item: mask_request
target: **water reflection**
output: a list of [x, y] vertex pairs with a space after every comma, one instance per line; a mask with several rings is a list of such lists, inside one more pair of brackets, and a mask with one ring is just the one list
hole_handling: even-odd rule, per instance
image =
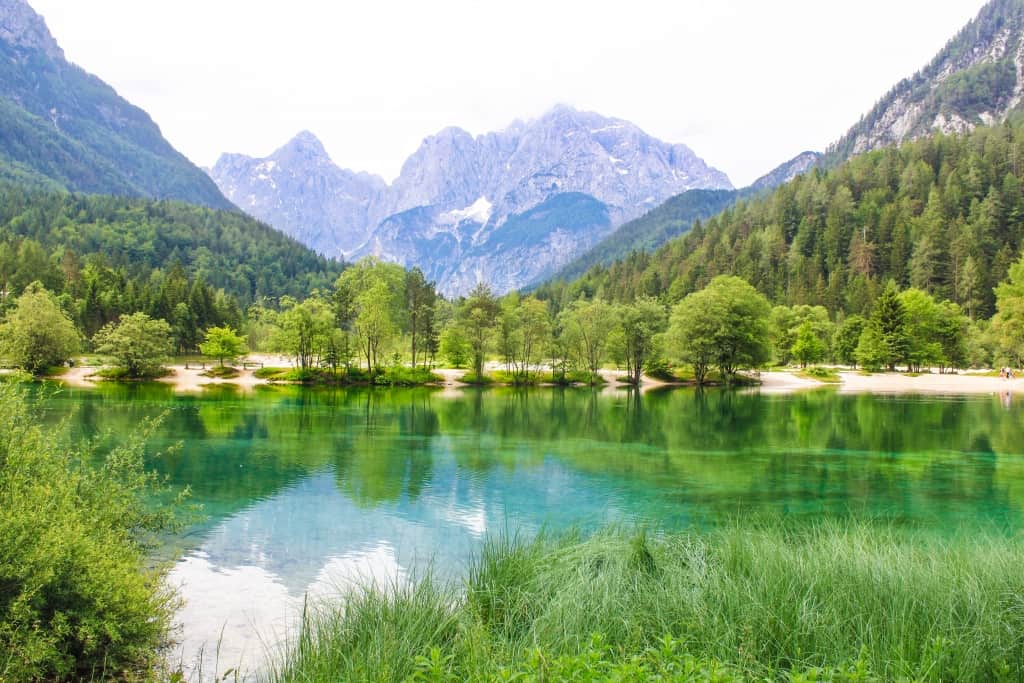
[[171, 576], [183, 592], [184, 658], [193, 657], [204, 642], [210, 656], [223, 631], [221, 667], [258, 662], [268, 641], [285, 632], [305, 594], [326, 594], [359, 580], [402, 581], [429, 560], [441, 576], [458, 576], [487, 533], [640, 521], [666, 528], [712, 525], [731, 518], [781, 514], [796, 517], [883, 516], [944, 530], [966, 525], [993, 525], [1014, 531], [1021, 527], [1024, 471], [1021, 407], [995, 397], [951, 398], [842, 395], [827, 391], [786, 396], [684, 391], [637, 393], [581, 390], [465, 390], [459, 397], [429, 390], [360, 390], [312, 391], [295, 388], [260, 388], [248, 395], [220, 388], [199, 396], [181, 396], [160, 385], [63, 391], [49, 403], [52, 419], [67, 416], [78, 434], [118, 439], [149, 416], [167, 413], [153, 450], [182, 440], [184, 448], [152, 463], [176, 485], [190, 485], [207, 518], [189, 536], [188, 551]]

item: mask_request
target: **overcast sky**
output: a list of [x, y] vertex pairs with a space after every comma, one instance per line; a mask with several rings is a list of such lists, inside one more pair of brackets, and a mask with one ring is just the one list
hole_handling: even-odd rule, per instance
[[171, 143], [197, 163], [210, 166], [223, 151], [265, 156], [304, 128], [320, 136], [336, 164], [393, 178], [424, 137], [448, 125], [458, 125], [475, 134], [503, 128], [516, 118], [534, 118], [558, 102], [626, 119], [661, 139], [685, 143], [741, 186], [805, 149], [822, 149], [850, 126], [897, 81], [919, 69], [983, 6], [983, 0], [864, 0], [843, 3], [819, 0], [633, 0], [603, 3], [559, 0], [520, 0], [500, 3], [477, 0], [346, 1], [342, 0], [28, 0], [44, 17], [70, 60], [95, 73], [153, 116]]

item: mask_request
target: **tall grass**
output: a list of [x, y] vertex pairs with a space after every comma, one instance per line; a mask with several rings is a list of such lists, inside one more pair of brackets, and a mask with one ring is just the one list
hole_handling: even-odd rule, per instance
[[488, 544], [471, 568], [465, 586], [457, 590], [428, 579], [389, 590], [371, 589], [351, 595], [343, 604], [312, 610], [296, 643], [274, 664], [267, 681], [369, 680], [642, 680], [659, 677], [663, 680], [1021, 680], [1024, 667], [1024, 542], [995, 536], [942, 538], [871, 523], [820, 523], [803, 529], [774, 524], [754, 528], [737, 526], [701, 535], [654, 536], [611, 530], [586, 539], [573, 535], [497, 539]]

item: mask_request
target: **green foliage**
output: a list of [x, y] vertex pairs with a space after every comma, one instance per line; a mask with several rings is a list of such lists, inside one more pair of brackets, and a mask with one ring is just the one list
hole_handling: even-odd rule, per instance
[[656, 355], [656, 337], [664, 331], [667, 324], [667, 314], [664, 306], [653, 298], [642, 297], [630, 304], [622, 304], [616, 307], [616, 325], [613, 329], [610, 345], [618, 345], [617, 355], [621, 356], [625, 362], [628, 382], [639, 385], [644, 367], [651, 357]]
[[328, 301], [316, 294], [303, 301], [287, 298], [281, 301], [282, 310], [270, 345], [272, 350], [288, 353], [295, 358], [300, 370], [309, 370], [316, 367], [320, 358], [326, 351], [333, 337], [335, 313]]
[[478, 284], [467, 298], [459, 305], [457, 323], [461, 328], [461, 335], [469, 348], [472, 374], [477, 378], [484, 377], [483, 368], [486, 355], [491, 345], [491, 337], [499, 311], [499, 304], [489, 287], [485, 283]]
[[667, 354], [673, 359], [693, 367], [695, 380], [699, 385], [704, 383], [711, 368], [716, 366], [728, 382], [739, 369], [757, 367], [769, 360], [769, 302], [741, 278], [723, 276], [715, 279], [704, 290], [689, 295], [673, 309], [669, 329], [665, 341]]
[[470, 358], [471, 351], [468, 340], [465, 337], [461, 327], [457, 325], [453, 325], [445, 328], [441, 335], [440, 342], [440, 353], [447, 361], [450, 366], [454, 368], [461, 368], [465, 367]]
[[36, 283], [26, 289], [24, 293], [16, 300], [14, 308], [9, 312], [0, 328], [0, 358], [4, 358], [31, 374], [39, 374], [70, 359], [80, 349], [80, 336], [73, 323], [53, 296]]
[[830, 368], [816, 367], [810, 367], [803, 370], [800, 375], [808, 378], [827, 383], [839, 383], [841, 378], [838, 372]]
[[876, 372], [886, 367], [890, 357], [889, 348], [879, 327], [874, 324], [868, 324], [864, 328], [860, 336], [855, 352], [855, 356], [859, 365], [869, 372]]
[[705, 535], [649, 535], [608, 530], [584, 541], [575, 535], [493, 539], [471, 566], [464, 592], [448, 588], [428, 578], [395, 586], [355, 591], [339, 604], [310, 612], [296, 646], [275, 663], [268, 680], [707, 680], [875, 681], [886, 680], [1011, 680], [1020, 675], [1024, 644], [1006, 636], [1022, 626], [1018, 604], [1006, 597], [1024, 589], [1018, 568], [1024, 551], [1018, 539], [955, 536], [945, 540], [894, 527], [852, 522], [819, 524], [799, 529], [778, 525], [724, 528]]
[[257, 379], [278, 379], [289, 371], [287, 368], [273, 367], [268, 367], [266, 366], [261, 368], [256, 369], [253, 374]]
[[244, 339], [238, 335], [234, 329], [229, 326], [222, 327], [212, 327], [207, 330], [205, 340], [200, 346], [200, 350], [205, 356], [217, 359], [223, 368], [225, 359], [234, 360], [249, 352]]
[[596, 376], [607, 354], [608, 337], [615, 324], [615, 312], [612, 306], [600, 299], [590, 301], [580, 300], [575, 301], [558, 316], [563, 338], [569, 347], [573, 349], [592, 376]]
[[154, 496], [167, 496], [158, 479], [143, 468], [143, 437], [152, 424], [98, 461], [97, 453], [72, 447], [64, 434], [42, 427], [21, 386], [0, 383], [0, 539], [0, 680], [82, 680], [146, 678], [156, 665], [159, 648], [165, 645], [175, 601], [162, 582], [162, 570], [153, 568], [145, 550], [153, 535], [174, 526], [169, 511], [154, 511], [148, 501]]
[[410, 387], [441, 382], [442, 378], [434, 374], [427, 368], [418, 366], [414, 368], [399, 365], [388, 367], [374, 377], [374, 384], [384, 386], [401, 386]]
[[833, 351], [836, 362], [856, 367], [857, 361], [856, 352], [860, 338], [868, 321], [861, 315], [851, 315], [844, 320], [835, 331], [833, 342]]
[[828, 348], [815, 331], [810, 322], [804, 322], [798, 329], [796, 339], [791, 349], [792, 356], [803, 368], [823, 360], [827, 354]]
[[171, 353], [171, 330], [166, 321], [153, 319], [144, 313], [136, 313], [122, 317], [118, 323], [111, 323], [101, 329], [93, 339], [96, 352], [114, 358], [119, 368], [124, 370], [126, 378], [143, 378], [159, 376], [162, 371], [162, 365], [167, 362]]
[[911, 340], [907, 325], [907, 314], [905, 306], [900, 298], [894, 281], [890, 281], [877, 301], [871, 316], [871, 324], [878, 332], [882, 347], [881, 365], [895, 371], [895, 365], [907, 359]]
[[380, 356], [387, 345], [407, 323], [407, 304], [416, 307], [415, 316], [418, 324], [425, 324], [427, 302], [423, 300], [427, 297], [428, 283], [412, 280], [415, 291], [412, 299], [407, 296], [407, 274], [400, 266], [384, 262], [372, 257], [367, 257], [346, 270], [338, 279], [335, 298], [338, 303], [338, 317], [346, 329], [350, 328], [355, 334], [360, 351], [367, 363], [367, 369], [372, 371], [380, 367]]
[[208, 369], [201, 373], [204, 377], [223, 379], [234, 379], [240, 376], [240, 373], [238, 369], [230, 366], [219, 365]]
[[992, 322], [993, 331], [1001, 348], [1017, 367], [1021, 367], [1024, 359], [1024, 256], [1010, 268], [1008, 281], [1000, 284], [996, 291], [997, 303], [997, 313]]
[[[343, 266], [319, 256], [297, 242], [270, 227], [235, 211], [217, 211], [177, 202], [46, 193], [0, 184], [0, 288], [17, 293], [35, 279], [52, 291], [67, 294], [80, 302], [88, 302], [101, 312], [113, 306], [112, 316], [140, 310], [169, 320], [176, 302], [188, 302], [190, 283], [200, 279], [215, 294], [220, 290], [244, 307], [263, 297], [303, 296], [334, 283]], [[172, 302], [164, 302], [165, 282], [174, 276], [175, 266], [181, 267], [180, 277], [190, 281]], [[237, 320], [200, 320], [199, 330], [213, 324], [240, 324]], [[88, 336], [97, 330], [83, 327]]]

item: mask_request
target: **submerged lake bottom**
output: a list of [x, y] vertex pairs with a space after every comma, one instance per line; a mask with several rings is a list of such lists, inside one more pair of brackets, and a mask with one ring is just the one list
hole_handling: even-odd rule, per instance
[[175, 488], [189, 487], [203, 517], [166, 550], [181, 555], [168, 576], [185, 601], [179, 616], [180, 643], [172, 658], [191, 670], [200, 659], [204, 673], [254, 669], [293, 632], [307, 596], [327, 598], [368, 582], [387, 584], [411, 581], [428, 569], [438, 578], [457, 580], [488, 537], [620, 525], [670, 532], [781, 518], [796, 524], [827, 519], [879, 519], [940, 535], [976, 529], [1014, 535], [1024, 526], [1024, 406], [992, 397], [841, 395], [829, 390], [783, 395], [683, 389], [647, 392], [580, 389], [485, 390], [257, 388], [249, 393], [218, 387], [195, 395], [179, 395], [163, 385], [107, 386], [87, 390], [64, 388], [44, 400], [47, 419], [67, 422], [75, 436], [116, 443], [147, 419], [163, 415], [163, 423], [150, 443], [151, 463]]

